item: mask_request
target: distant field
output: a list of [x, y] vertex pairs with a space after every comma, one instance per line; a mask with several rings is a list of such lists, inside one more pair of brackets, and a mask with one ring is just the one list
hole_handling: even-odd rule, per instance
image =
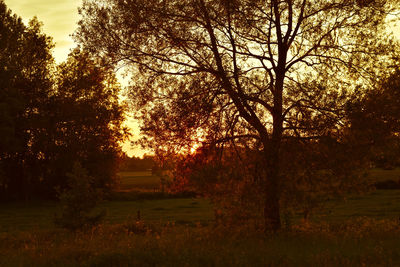
[[332, 201], [323, 206], [323, 210], [313, 217], [321, 221], [322, 220], [338, 222], [358, 217], [369, 217], [377, 219], [396, 219], [400, 218], [400, 190], [375, 190], [377, 191], [362, 195], [352, 196], [342, 201]]
[[[160, 191], [160, 186], [161, 184], [160, 177], [152, 175], [151, 171], [140, 171], [136, 172], [121, 172], [118, 174], [120, 179], [120, 183], [118, 191], [127, 192], [133, 191], [146, 192], [156, 192]], [[368, 171], [366, 178], [371, 183], [380, 182], [388, 180], [399, 181], [400, 179], [400, 168], [389, 170], [379, 169], [375, 168]]]
[[120, 184], [117, 190], [125, 192], [133, 191], [148, 192], [155, 192], [160, 191], [160, 186], [161, 184], [160, 177], [152, 175], [151, 171], [141, 171], [137, 172], [120, 172], [118, 175], [120, 180]]
[[368, 175], [367, 177], [370, 181], [375, 182], [380, 182], [388, 180], [399, 181], [400, 179], [400, 168], [396, 168], [392, 170], [387, 170], [375, 168], [368, 171]]

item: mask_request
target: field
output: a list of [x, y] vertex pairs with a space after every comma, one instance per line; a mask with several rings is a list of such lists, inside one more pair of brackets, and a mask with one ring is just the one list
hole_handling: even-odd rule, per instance
[[153, 176], [150, 171], [139, 171], [137, 172], [123, 172], [119, 173], [120, 180], [119, 191], [127, 191], [127, 192], [131, 191], [152, 192], [156, 192], [160, 190], [160, 178], [157, 176]]
[[[214, 225], [212, 205], [206, 200], [199, 198], [158, 198], [152, 199], [145, 197], [160, 193], [160, 179], [147, 172], [127, 172], [121, 174], [120, 194], [128, 196], [123, 200], [105, 201], [98, 209], [106, 209], [107, 215], [104, 224], [87, 232], [73, 233], [54, 227], [53, 218], [59, 207], [56, 203], [47, 202], [25, 203], [0, 203], [0, 266], [175, 266], [263, 266], [267, 265], [280, 266], [294, 265], [299, 266], [335, 266], [339, 265], [374, 266], [391, 266], [400, 264], [400, 190], [377, 190], [364, 195], [350, 196], [345, 200], [327, 203], [322, 211], [315, 215], [313, 221], [300, 222], [291, 229], [267, 237], [251, 230], [247, 231], [246, 225], [234, 229], [227, 225]], [[371, 171], [367, 178], [373, 182], [400, 179], [400, 170], [376, 170]], [[135, 194], [144, 194], [144, 198], [134, 199]], [[137, 222], [138, 215], [141, 220]]]

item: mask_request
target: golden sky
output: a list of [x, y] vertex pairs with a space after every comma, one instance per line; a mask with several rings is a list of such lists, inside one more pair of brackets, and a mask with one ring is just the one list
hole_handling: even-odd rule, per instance
[[39, 21], [44, 22], [43, 29], [46, 34], [52, 37], [56, 45], [54, 52], [55, 59], [59, 63], [66, 59], [70, 49], [75, 46], [71, 37], [69, 36], [76, 30], [78, 18], [79, 18], [77, 9], [81, 2], [81, 0], [5, 0], [6, 5], [16, 14], [22, 18], [26, 24], [32, 17], [37, 16]]

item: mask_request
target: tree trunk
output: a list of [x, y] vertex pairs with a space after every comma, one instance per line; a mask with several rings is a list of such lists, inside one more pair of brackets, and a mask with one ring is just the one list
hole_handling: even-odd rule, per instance
[[[264, 211], [265, 229], [266, 233], [270, 231], [275, 232], [281, 228], [280, 211], [280, 180], [280, 151], [283, 129], [282, 106], [283, 84], [285, 73], [284, 65], [281, 61], [277, 71], [277, 77], [274, 90], [274, 104], [272, 113], [273, 119], [273, 130], [271, 139], [264, 142], [264, 152], [267, 170], [266, 169], [265, 196]], [[285, 56], [284, 56], [279, 59], [285, 63]], [[285, 55], [285, 50], [284, 52], [279, 53]]]
[[265, 195], [264, 212], [264, 226], [265, 232], [274, 232], [278, 231], [281, 227], [280, 212], [280, 203], [279, 180], [279, 172], [280, 174], [279, 165], [279, 154], [275, 153], [271, 151], [266, 152], [267, 162], [266, 181], [264, 191]]

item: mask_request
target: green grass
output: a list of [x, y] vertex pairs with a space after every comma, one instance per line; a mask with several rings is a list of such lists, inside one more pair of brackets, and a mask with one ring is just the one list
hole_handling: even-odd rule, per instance
[[[211, 204], [207, 201], [203, 199], [183, 198], [177, 199], [165, 199], [130, 201], [108, 201], [103, 203], [99, 208], [106, 210], [107, 214], [105, 218], [105, 223], [121, 223], [129, 219], [136, 219], [139, 210], [141, 219], [150, 222], [170, 222], [187, 223], [192, 224], [196, 222], [207, 222], [213, 219], [213, 213]], [[325, 221], [338, 222], [359, 217], [368, 217], [378, 219], [395, 219], [400, 217], [400, 190], [378, 190], [371, 193], [359, 196], [353, 196], [344, 201], [336, 201], [328, 202], [319, 213], [312, 217], [318, 221]], [[57, 203], [45, 202], [38, 202], [34, 203], [0, 203], [0, 232], [13, 231], [22, 231], [34, 229], [43, 229], [54, 228], [53, 223], [53, 219], [54, 215], [58, 209]]]
[[118, 175], [120, 180], [120, 184], [117, 191], [129, 192], [130, 191], [153, 192], [160, 191], [160, 177], [152, 175], [151, 171], [144, 171], [140, 172], [120, 172]]
[[138, 234], [132, 233], [126, 225], [116, 225], [94, 229], [85, 233], [72, 234], [62, 230], [54, 230], [40, 231], [34, 233], [6, 234], [0, 234], [0, 266], [398, 266], [400, 262], [400, 238], [399, 228], [388, 222], [372, 227], [367, 225], [349, 224], [344, 224], [339, 228], [319, 228], [311, 232], [305, 227], [290, 231], [268, 236], [258, 233], [236, 231], [225, 227], [217, 228], [201, 227], [164, 226], [153, 232]]
[[[203, 199], [194, 198], [166, 198], [156, 199], [146, 199], [147, 195], [137, 198], [137, 192], [132, 192], [139, 188], [143, 188], [144, 185], [154, 186], [159, 182], [155, 176], [151, 176], [151, 172], [122, 172], [121, 177], [121, 182], [128, 192], [120, 192], [128, 195], [125, 201], [108, 201], [103, 203], [100, 208], [106, 210], [107, 215], [105, 219], [105, 223], [121, 223], [129, 219], [136, 219], [139, 210], [141, 219], [151, 222], [164, 222], [171, 221], [182, 223], [206, 222], [214, 219], [211, 203]], [[313, 218], [318, 221], [327, 221], [338, 222], [354, 218], [365, 216], [378, 219], [395, 219], [400, 217], [400, 190], [378, 190], [367, 194], [348, 197], [345, 201], [330, 201]], [[17, 203], [0, 203], [0, 232], [13, 231], [22, 231], [34, 229], [46, 229], [53, 228], [53, 218], [58, 209], [58, 204], [50, 202], [40, 202], [26, 203], [21, 202]], [[385, 180], [393, 178], [400, 174], [400, 169], [390, 170], [383, 170], [375, 169], [371, 171], [370, 177], [377, 180]], [[150, 191], [143, 194], [154, 195]]]
[[400, 190], [377, 190], [367, 194], [348, 197], [347, 199], [339, 201], [337, 200], [328, 202], [323, 206], [321, 211], [314, 217], [319, 220], [334, 221], [338, 222], [358, 217], [368, 217], [378, 219], [400, 219]]
[[388, 180], [399, 181], [400, 179], [400, 168], [396, 168], [392, 170], [387, 170], [375, 168], [368, 171], [367, 179], [371, 181], [372, 183], [376, 182], [380, 182]]
[[[203, 199], [179, 198], [181, 199], [170, 199], [131, 201], [110, 201], [102, 203], [98, 209], [106, 209], [105, 223], [122, 223], [128, 220], [136, 220], [138, 211], [140, 211], [141, 219], [150, 222], [174, 222], [183, 223], [206, 222], [213, 219], [213, 215], [211, 206], [209, 202]], [[53, 224], [53, 218], [59, 207], [57, 203], [45, 202], [39, 202], [35, 203], [0, 203], [0, 232], [4, 232], [47, 229], [56, 227]]]
[[[230, 225], [214, 225], [212, 207], [207, 200], [195, 198], [176, 198], [129, 200], [103, 202], [99, 208], [107, 211], [104, 223], [98, 227], [84, 233], [73, 233], [57, 228], [53, 225], [53, 217], [59, 208], [57, 203], [47, 202], [17, 203], [0, 203], [0, 266], [341, 266], [400, 266], [400, 190], [378, 190], [364, 195], [350, 196], [344, 201], [331, 201], [309, 222], [298, 222], [291, 230], [287, 229], [278, 234], [266, 236], [243, 225], [232, 229]], [[160, 182], [149, 173], [121, 173], [122, 184], [129, 195], [139, 191], [151, 194], [149, 189]], [[390, 171], [382, 170], [372, 170], [369, 177], [377, 181], [394, 179], [400, 173], [400, 169]], [[134, 232], [143, 225], [149, 229], [146, 233]], [[136, 223], [138, 211], [142, 220], [141, 225]]]
[[203, 199], [165, 199], [161, 200], [125, 201], [111, 201], [104, 204], [108, 214], [106, 221], [110, 223], [120, 223], [129, 218], [137, 219], [138, 210], [142, 220], [150, 222], [169, 222], [167, 221], [185, 223], [183, 222], [191, 223], [199, 221], [205, 222], [213, 219], [213, 215], [211, 206], [209, 202]]

